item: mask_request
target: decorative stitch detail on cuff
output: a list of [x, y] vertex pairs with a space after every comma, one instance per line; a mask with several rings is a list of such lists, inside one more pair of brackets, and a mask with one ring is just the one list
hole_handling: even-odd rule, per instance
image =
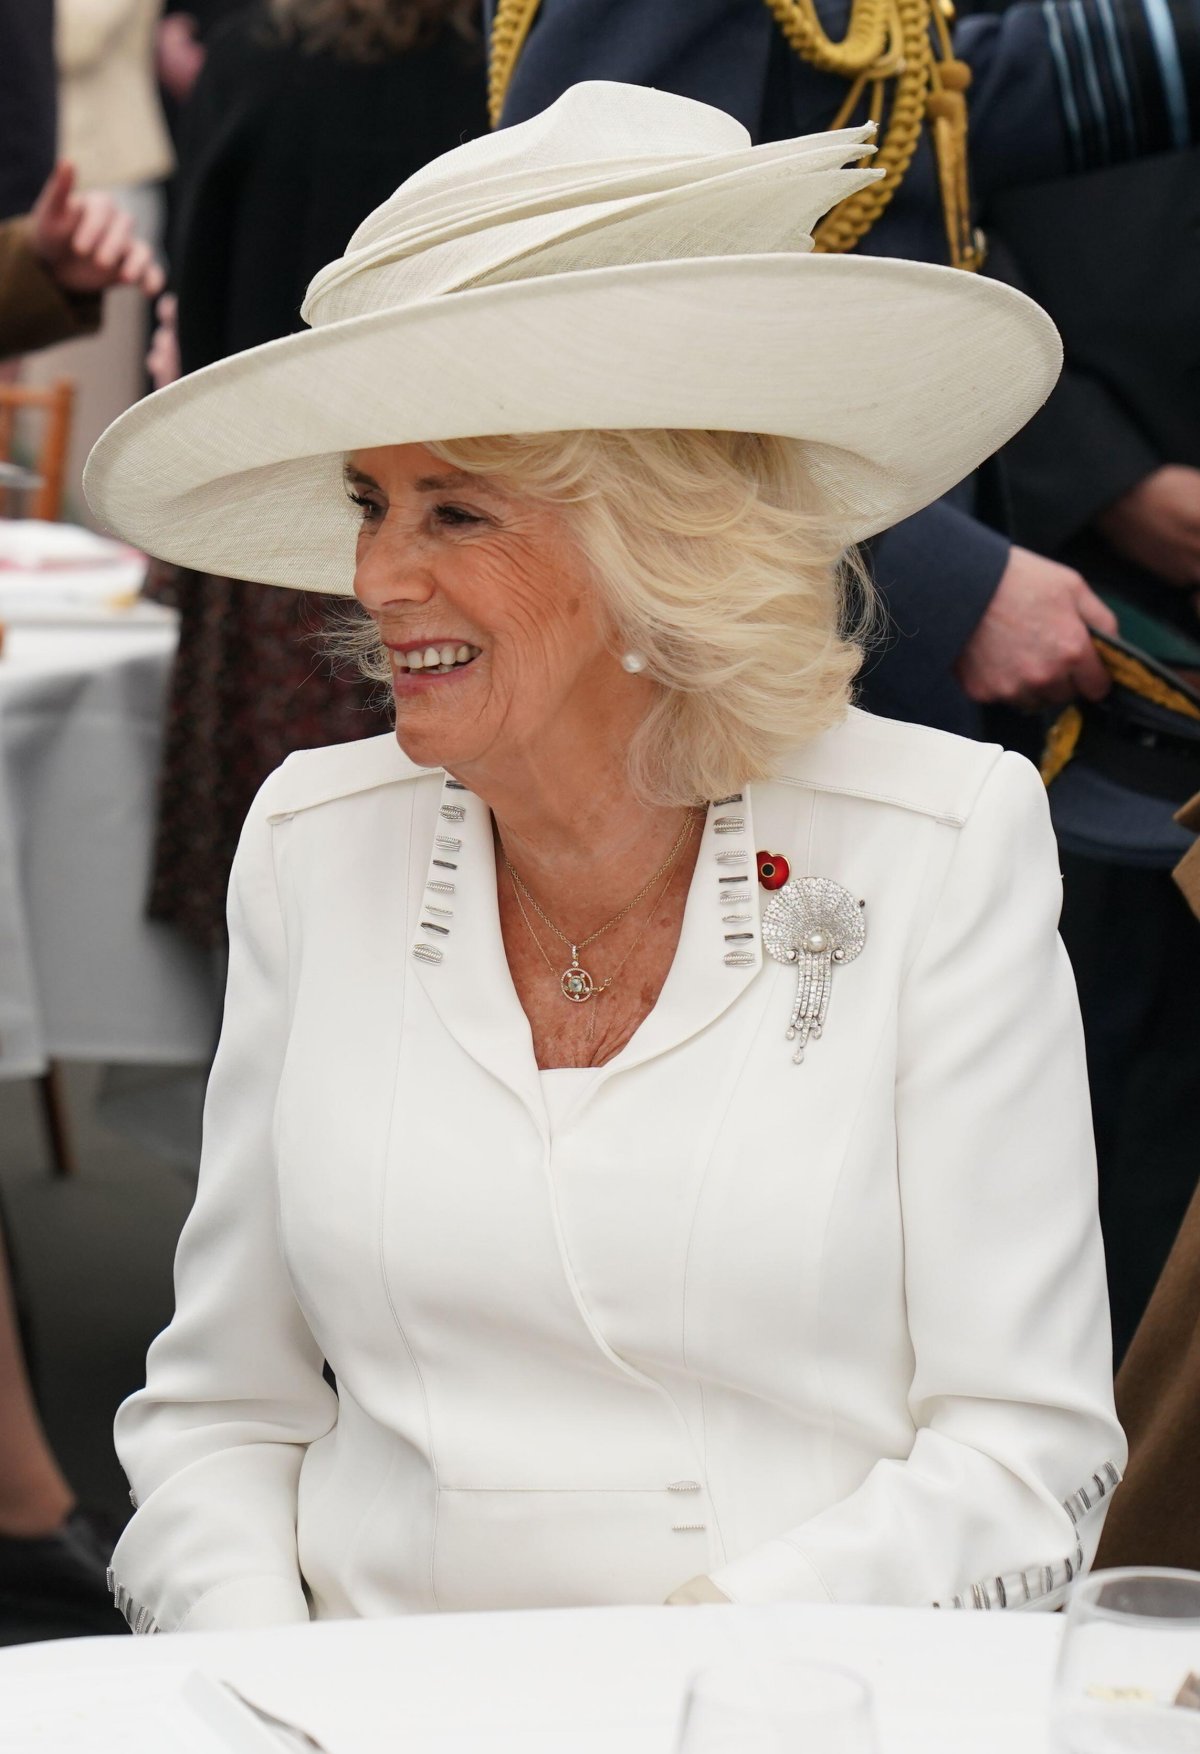
[[[972, 1584], [969, 1589], [945, 1602], [933, 1602], [934, 1608], [975, 1609], [991, 1610], [1031, 1605], [1050, 1596], [1067, 1585], [1084, 1569], [1085, 1561], [1082, 1544], [1077, 1543], [1075, 1553], [1055, 1562]], [[1122, 1476], [1110, 1460], [1089, 1481], [1063, 1501], [1063, 1508], [1076, 1528], [1119, 1484]]]
[[125, 1587], [117, 1581], [111, 1568], [106, 1573], [108, 1587], [113, 1596], [115, 1608], [122, 1614], [134, 1635], [141, 1636], [157, 1634], [160, 1630], [150, 1610], [136, 1602]]

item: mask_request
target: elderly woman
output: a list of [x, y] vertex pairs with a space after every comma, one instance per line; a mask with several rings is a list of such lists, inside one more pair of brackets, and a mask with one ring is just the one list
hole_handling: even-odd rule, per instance
[[92, 501], [113, 527], [187, 565], [357, 595], [395, 701], [396, 736], [292, 757], [265, 785], [248, 819], [232, 880], [229, 989], [196, 1204], [179, 1248], [177, 1312], [117, 1425], [138, 1509], [112, 1560], [116, 1595], [135, 1628], [199, 1628], [426, 1610], [705, 1600], [1052, 1605], [1091, 1553], [1125, 1454], [1115, 1419], [1082, 1048], [1070, 973], [1055, 935], [1060, 890], [1046, 807], [1031, 768], [999, 750], [865, 717], [847, 704], [860, 653], [843, 628], [844, 548], [938, 493], [1026, 418], [1054, 378], [1056, 341], [1042, 313], [1009, 290], [937, 268], [807, 253], [818, 214], [867, 180], [859, 131], [751, 149], [741, 128], [707, 107], [658, 92], [578, 87], [533, 122], [458, 149], [402, 186], [309, 290], [310, 332], [227, 361], [148, 400], [107, 436], [90, 466]]

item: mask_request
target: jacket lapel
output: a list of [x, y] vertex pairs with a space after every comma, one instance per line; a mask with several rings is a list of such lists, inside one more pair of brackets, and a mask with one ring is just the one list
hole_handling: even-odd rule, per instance
[[598, 1083], [676, 1047], [704, 1029], [730, 1007], [755, 978], [762, 966], [755, 833], [750, 788], [709, 805], [688, 897], [677, 952], [657, 1003], [622, 1051], [600, 1069]]
[[491, 812], [482, 800], [447, 776], [439, 789], [430, 785], [413, 826], [413, 891], [418, 904], [410, 921], [411, 951], [418, 977], [442, 1022], [467, 1053], [523, 1101], [544, 1133], [546, 1121], [529, 1025], [514, 988], [504, 951], [500, 926]]
[[[424, 788], [413, 824], [413, 890], [418, 903], [410, 922], [412, 955], [419, 980], [447, 1029], [472, 1057], [523, 1101], [544, 1133], [547, 1125], [528, 1021], [518, 1000], [505, 957], [499, 919], [495, 857], [490, 810], [478, 797], [448, 779]], [[676, 956], [656, 1005], [623, 1050], [599, 1070], [597, 1084], [675, 1048], [710, 1025], [740, 997], [761, 971], [760, 903], [752, 797], [749, 787], [709, 806], [688, 897]]]

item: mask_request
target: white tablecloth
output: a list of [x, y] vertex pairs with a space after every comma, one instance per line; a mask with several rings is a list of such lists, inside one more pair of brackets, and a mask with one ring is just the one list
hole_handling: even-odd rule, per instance
[[[844, 1664], [869, 1679], [876, 1699], [882, 1754], [1044, 1754], [1048, 1744], [1046, 1713], [1061, 1616], [850, 1608], [779, 1607], [767, 1609], [607, 1609], [334, 1623], [253, 1633], [180, 1635], [134, 1640], [79, 1640], [0, 1651], [0, 1701], [15, 1705], [24, 1682], [50, 1676], [60, 1699], [86, 1690], [102, 1666], [111, 1710], [119, 1712], [123, 1678], [130, 1696], [161, 1664], [200, 1669], [230, 1681], [257, 1704], [306, 1728], [333, 1754], [670, 1754], [688, 1676], [704, 1664], [740, 1652], [742, 1641], [771, 1655]], [[105, 1738], [93, 1712], [92, 1727], [57, 1745], [62, 1754], [96, 1754], [121, 1747], [119, 1736]]]
[[0, 1077], [28, 1076], [43, 1069], [48, 1058], [173, 1065], [203, 1063], [211, 1050], [217, 1009], [207, 960], [167, 927], [146, 923], [143, 914], [150, 864], [164, 697], [177, 635], [171, 617], [93, 625], [9, 625], [0, 665]]

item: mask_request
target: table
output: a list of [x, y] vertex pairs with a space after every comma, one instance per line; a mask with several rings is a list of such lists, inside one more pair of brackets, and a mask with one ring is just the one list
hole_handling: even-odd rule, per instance
[[[107, 1689], [143, 1685], [160, 1665], [181, 1665], [225, 1678], [257, 1704], [306, 1728], [334, 1754], [670, 1754], [688, 1676], [704, 1664], [751, 1647], [844, 1664], [869, 1678], [876, 1700], [883, 1754], [1044, 1754], [1050, 1681], [1062, 1625], [1061, 1616], [848, 1607], [781, 1606], [768, 1608], [606, 1609], [442, 1616], [121, 1640], [72, 1640], [0, 1651], [0, 1698], [12, 1706], [24, 1681], [46, 1676], [63, 1695], [103, 1672]], [[57, 1745], [66, 1754], [120, 1746], [83, 1735]]]
[[204, 1064], [212, 1051], [218, 1004], [207, 959], [169, 928], [145, 921], [143, 911], [149, 872], [164, 699], [178, 632], [170, 613], [147, 604], [131, 615], [9, 624], [0, 665], [0, 1078], [35, 1076], [53, 1058], [163, 1065]]

